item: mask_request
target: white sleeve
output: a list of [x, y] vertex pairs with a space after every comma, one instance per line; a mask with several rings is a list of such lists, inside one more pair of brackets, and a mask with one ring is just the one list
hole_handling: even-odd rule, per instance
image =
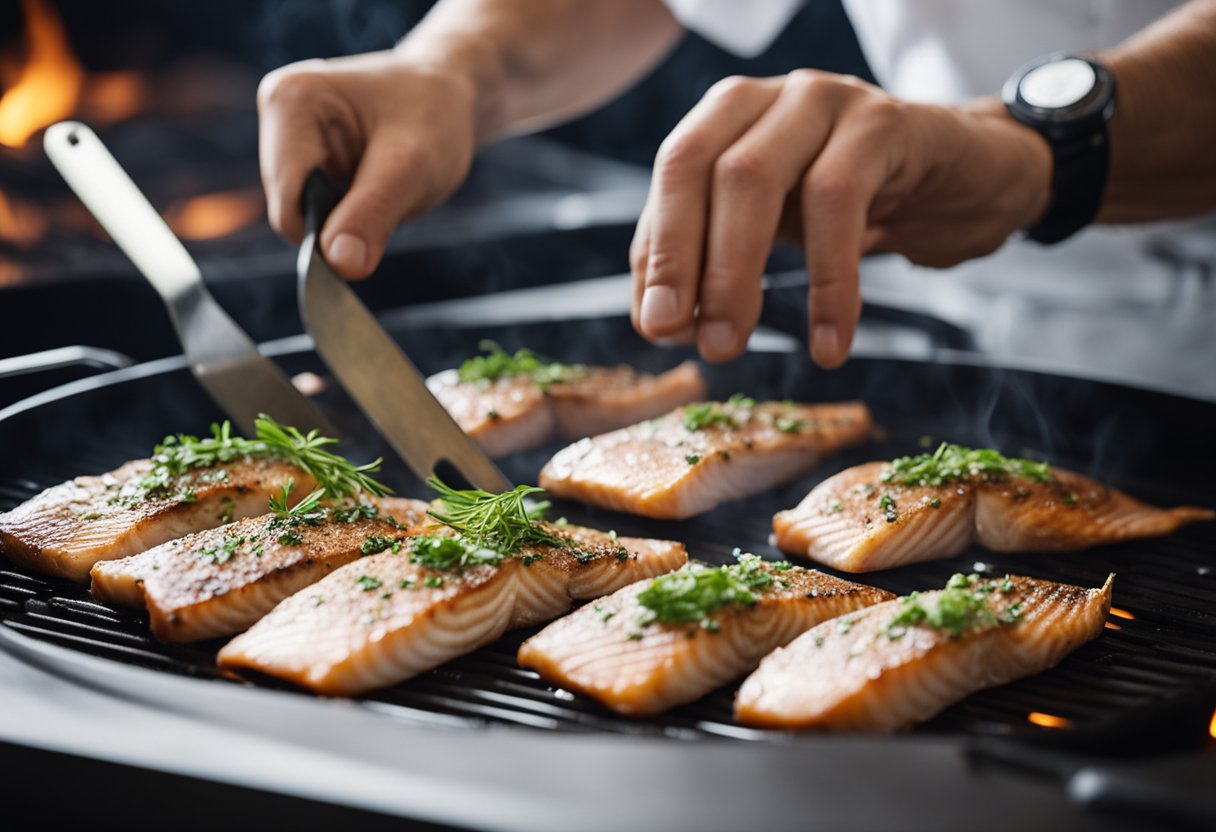
[[764, 51], [783, 31], [805, 0], [662, 0], [682, 25], [717, 45], [742, 57], [753, 57]]

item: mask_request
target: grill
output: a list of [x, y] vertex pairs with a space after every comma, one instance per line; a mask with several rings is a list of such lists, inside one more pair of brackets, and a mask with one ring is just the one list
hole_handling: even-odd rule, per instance
[[[885, 430], [880, 440], [838, 455], [803, 480], [679, 524], [641, 519], [558, 502], [554, 511], [574, 521], [629, 534], [682, 539], [695, 559], [724, 564], [736, 546], [772, 558], [781, 556], [768, 542], [771, 515], [797, 502], [814, 483], [852, 464], [912, 452], [928, 438], [995, 446], [1090, 474], [1151, 503], [1216, 505], [1216, 488], [1208, 474], [1216, 460], [1210, 437], [1214, 406], [1178, 397], [1096, 382], [950, 360], [928, 363], [882, 358], [858, 358], [830, 375], [810, 367], [800, 346], [753, 352], [727, 366], [706, 368], [714, 397], [741, 391], [759, 397], [823, 401], [862, 398]], [[1166, 538], [1062, 555], [1004, 555], [973, 549], [954, 559], [859, 577], [896, 593], [941, 586], [952, 572], [1021, 573], [1092, 587], [1115, 571], [1114, 613], [1103, 635], [1046, 673], [970, 697], [903, 738], [851, 738], [871, 748], [966, 748], [977, 756], [1059, 777], [1114, 756], [1142, 758], [1197, 748], [1208, 742], [1216, 692], [1216, 524], [1199, 524]], [[535, 734], [570, 754], [612, 734], [640, 738], [612, 748], [636, 765], [640, 750], [662, 748], [695, 769], [710, 765], [693, 749], [713, 747], [713, 755], [747, 753], [806, 767], [843, 740], [745, 729], [731, 720], [732, 687], [650, 721], [625, 720], [585, 699], [551, 687], [515, 664], [516, 647], [533, 631], [518, 631], [479, 651], [386, 691], [359, 699], [352, 707], [377, 731], [437, 730], [444, 737], [505, 737], [524, 743]], [[97, 677], [98, 666], [80, 654], [108, 660], [105, 686], [154, 706], [207, 709], [182, 703], [176, 682], [162, 695], [130, 666], [189, 680], [190, 689], [233, 698], [255, 693], [330, 720], [351, 715], [348, 706], [307, 697], [274, 680], [222, 674], [213, 663], [220, 642], [175, 647], [151, 640], [144, 617], [96, 603], [82, 587], [5, 568], [0, 571], [0, 634], [10, 650], [73, 677]], [[0, 443], [10, 457], [0, 484], [0, 509], [7, 509], [43, 488], [80, 473], [100, 472], [143, 454], [168, 431], [202, 431], [218, 414], [176, 358], [76, 383], [0, 413]], [[425, 373], [453, 366], [490, 336], [509, 349], [524, 346], [570, 361], [630, 364], [657, 371], [688, 355], [654, 350], [634, 335], [623, 317], [492, 326], [402, 327], [396, 337]], [[391, 453], [332, 385], [320, 399], [348, 440], [345, 451], [357, 459]], [[532, 482], [553, 446], [507, 459], [504, 470], [516, 481]], [[285, 343], [277, 356], [290, 372], [324, 371], [310, 349]], [[404, 470], [388, 462], [383, 476], [403, 495], [426, 496], [425, 488]], [[723, 747], [743, 745], [752, 752], [723, 752]], [[1154, 795], [1136, 798], [1160, 809]]]

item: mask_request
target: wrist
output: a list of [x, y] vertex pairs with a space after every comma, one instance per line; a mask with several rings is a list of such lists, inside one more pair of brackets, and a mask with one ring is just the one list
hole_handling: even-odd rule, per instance
[[492, 39], [476, 31], [427, 31], [425, 21], [404, 37], [393, 50], [393, 60], [413, 71], [437, 77], [452, 85], [458, 96], [467, 102], [473, 121], [473, 130], [478, 146], [498, 137], [504, 131], [502, 101], [505, 82], [504, 60]]
[[999, 157], [1007, 199], [1004, 204], [1012, 231], [1024, 231], [1037, 225], [1047, 213], [1052, 197], [1053, 158], [1051, 148], [1046, 139], [1037, 131], [1015, 120], [997, 97], [985, 97], [967, 103], [962, 109], [981, 120], [983, 126], [1000, 145]]

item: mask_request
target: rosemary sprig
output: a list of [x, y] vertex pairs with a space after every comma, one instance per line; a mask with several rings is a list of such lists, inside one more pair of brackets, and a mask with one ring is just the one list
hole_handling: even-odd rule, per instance
[[289, 479], [282, 487], [277, 498], [273, 495], [269, 498], [269, 508], [278, 520], [286, 520], [323, 510], [320, 505], [321, 501], [326, 495], [325, 489], [321, 488], [314, 490], [293, 507], [289, 509], [288, 504], [289, 497], [295, 486], [294, 480]]
[[570, 542], [539, 526], [534, 519], [536, 508], [530, 504], [529, 497], [544, 493], [539, 487], [522, 485], [500, 494], [495, 494], [478, 489], [460, 490], [449, 487], [433, 474], [427, 484], [439, 494], [442, 510], [431, 508], [428, 514], [461, 534], [464, 539], [474, 545], [510, 555], [527, 545], [547, 545], [569, 547]]
[[356, 496], [363, 492], [378, 496], [391, 493], [391, 489], [368, 475], [380, 468], [380, 459], [358, 466], [346, 458], [326, 449], [339, 441], [335, 438], [323, 436], [315, 429], [306, 434], [293, 427], [282, 425], [264, 414], [255, 421], [257, 439], [249, 439], [233, 434], [229, 421], [211, 425], [211, 436], [203, 438], [182, 434], [166, 437], [153, 451], [154, 472], [146, 479], [145, 493], [150, 496], [167, 489], [170, 478], [198, 469], [215, 467], [238, 459], [273, 457], [295, 465], [313, 477], [326, 498], [337, 499]]
[[482, 340], [477, 347], [487, 354], [472, 357], [463, 362], [458, 371], [460, 381], [486, 385], [499, 378], [526, 376], [530, 378], [543, 389], [554, 383], [566, 381], [586, 375], [588, 371], [584, 365], [574, 365], [544, 360], [531, 350], [525, 348], [509, 354], [493, 340]]

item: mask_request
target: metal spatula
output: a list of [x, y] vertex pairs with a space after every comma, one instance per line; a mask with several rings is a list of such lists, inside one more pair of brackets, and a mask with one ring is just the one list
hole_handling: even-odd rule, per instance
[[487, 491], [500, 492], [511, 488], [510, 482], [456, 423], [428, 389], [422, 376], [349, 286], [323, 259], [317, 240], [320, 229], [341, 194], [319, 171], [313, 171], [304, 185], [303, 205], [307, 232], [301, 248], [298, 264], [300, 313], [320, 355], [337, 378], [415, 474], [424, 480], [435, 472], [450, 485], [461, 487], [470, 484]]
[[44, 137], [45, 152], [75, 193], [161, 296], [167, 306], [194, 376], [247, 436], [254, 435], [254, 420], [260, 412], [305, 431], [315, 428], [331, 436], [334, 430], [324, 415], [298, 391], [277, 365], [259, 353], [255, 344], [219, 305], [206, 288], [197, 265], [173, 233], [93, 131], [81, 123], [68, 121], [49, 126]]

